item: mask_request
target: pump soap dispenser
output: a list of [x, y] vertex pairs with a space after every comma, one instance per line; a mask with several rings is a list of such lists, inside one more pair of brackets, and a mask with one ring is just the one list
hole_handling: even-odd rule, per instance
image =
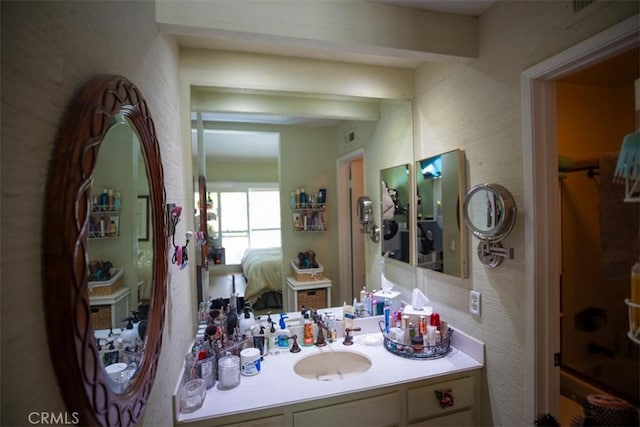
[[289, 343], [290, 331], [286, 328], [286, 324], [285, 320], [289, 317], [284, 313], [280, 314], [280, 318], [279, 322], [280, 330], [278, 331], [277, 342], [279, 348], [289, 348]]
[[127, 322], [125, 329], [121, 332], [120, 337], [122, 341], [123, 348], [133, 350], [136, 346], [138, 334], [138, 331], [134, 328], [133, 323], [133, 317], [128, 317], [122, 320]]
[[244, 311], [243, 318], [239, 321], [240, 336], [250, 337], [252, 335], [251, 330], [255, 324], [255, 320], [252, 315], [251, 311], [252, 311], [250, 307], [245, 307], [243, 311]]

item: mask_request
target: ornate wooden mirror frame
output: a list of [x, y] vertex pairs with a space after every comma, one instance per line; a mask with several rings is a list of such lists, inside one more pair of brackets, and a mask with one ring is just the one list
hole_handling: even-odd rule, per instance
[[[81, 425], [133, 425], [140, 419], [149, 397], [156, 372], [161, 347], [166, 303], [167, 253], [164, 180], [159, 147], [152, 118], [145, 100], [136, 86], [122, 76], [103, 76], [88, 82], [77, 95], [66, 114], [51, 162], [46, 193], [43, 258], [44, 296], [50, 354], [60, 388], [68, 410], [77, 413]], [[92, 177], [103, 138], [118, 114], [125, 116], [138, 133], [150, 188], [150, 214], [153, 237], [152, 299], [141, 367], [129, 388], [123, 394], [116, 394], [110, 388], [106, 373], [102, 366], [90, 319], [90, 303], [88, 293], [88, 263], [87, 246]]]

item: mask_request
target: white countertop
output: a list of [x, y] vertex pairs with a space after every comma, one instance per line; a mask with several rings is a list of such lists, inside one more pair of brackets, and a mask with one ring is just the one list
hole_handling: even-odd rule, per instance
[[[198, 420], [208, 419], [324, 398], [426, 379], [481, 368], [484, 364], [484, 344], [457, 330], [454, 332], [451, 351], [444, 357], [438, 359], [422, 360], [407, 359], [390, 353], [382, 343], [382, 332], [371, 332], [370, 324], [363, 328], [366, 333], [354, 336], [354, 346], [344, 346], [342, 338], [324, 347], [301, 346], [301, 353], [291, 353], [287, 350], [279, 354], [266, 356], [262, 362], [260, 373], [254, 376], [242, 376], [240, 385], [234, 389], [222, 391], [215, 386], [208, 391], [203, 406], [194, 412], [186, 414], [177, 412], [176, 400], [181, 386], [180, 381], [176, 388], [173, 401], [176, 422], [181, 423]], [[303, 378], [294, 373], [294, 366], [297, 361], [307, 356], [320, 352], [329, 352], [338, 350], [355, 352], [364, 354], [372, 360], [372, 366], [368, 371], [344, 380], [328, 381], [320, 381]], [[379, 337], [379, 344], [374, 346], [365, 344], [365, 337]], [[377, 324], [377, 320], [373, 318], [369, 323]]]

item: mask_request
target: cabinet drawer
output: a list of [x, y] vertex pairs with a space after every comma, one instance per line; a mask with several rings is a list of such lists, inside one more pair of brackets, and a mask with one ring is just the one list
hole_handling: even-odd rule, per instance
[[[435, 416], [458, 410], [463, 408], [472, 406], [473, 402], [474, 384], [474, 379], [469, 377], [459, 379], [408, 390], [408, 420], [411, 421], [423, 418]], [[451, 389], [454, 399], [454, 405], [445, 408], [441, 408], [435, 392], [440, 391], [447, 390]]]
[[398, 425], [401, 418], [400, 403], [399, 392], [394, 392], [383, 395], [309, 410], [297, 412], [293, 414], [294, 426], [365, 426], [369, 427]]
[[472, 426], [473, 418], [472, 414], [472, 410], [468, 409], [468, 410], [430, 419], [420, 422], [410, 424], [411, 427], [442, 427], [453, 427]]
[[232, 426], [241, 427], [281, 427], [285, 425], [284, 419], [284, 415], [278, 415], [276, 416], [256, 419], [235, 424]]

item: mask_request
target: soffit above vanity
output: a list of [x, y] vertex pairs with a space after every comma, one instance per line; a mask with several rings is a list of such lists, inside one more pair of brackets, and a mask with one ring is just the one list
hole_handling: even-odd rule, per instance
[[214, 2], [156, 2], [156, 20], [161, 33], [174, 35], [180, 46], [184, 47], [272, 54], [376, 65], [413, 68], [426, 61], [451, 62], [469, 62], [478, 57], [477, 17], [398, 6], [380, 2], [359, 1], [339, 2], [241, 2], [230, 0], [222, 0]]

